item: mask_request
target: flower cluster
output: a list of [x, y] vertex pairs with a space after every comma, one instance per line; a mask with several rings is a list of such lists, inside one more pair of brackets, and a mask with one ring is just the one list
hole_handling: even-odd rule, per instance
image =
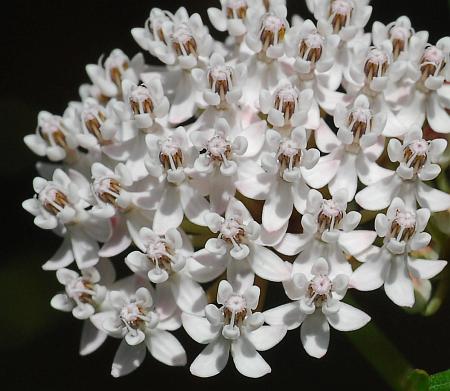
[[[23, 139], [32, 152], [49, 160], [38, 165], [40, 176], [32, 181], [36, 195], [22, 203], [38, 227], [53, 231], [63, 239], [60, 247], [42, 268], [54, 271], [64, 290], [51, 300], [51, 306], [84, 320], [80, 354], [92, 353], [110, 336], [122, 340], [113, 361], [111, 374], [116, 377], [130, 373], [143, 363], [147, 349], [156, 360], [171, 366], [187, 364], [185, 349], [171, 332], [183, 327], [191, 338], [207, 346], [190, 365], [191, 374], [205, 378], [220, 373], [231, 357], [237, 370], [247, 377], [261, 377], [272, 369], [259, 353], [277, 345], [289, 330], [300, 328], [301, 343], [310, 356], [323, 357], [329, 344], [330, 327], [345, 332], [363, 327], [371, 317], [344, 301], [348, 289], [368, 291], [382, 287], [396, 305], [410, 307], [415, 303], [414, 284], [434, 278], [446, 265], [444, 260], [428, 259], [419, 251], [430, 244], [431, 236], [425, 230], [431, 213], [450, 209], [450, 195], [433, 187], [450, 131], [450, 36], [429, 44], [427, 31], [415, 31], [406, 15], [386, 25], [375, 21], [370, 34], [364, 31], [372, 10], [368, 0], [306, 0], [315, 21], [294, 16], [289, 23], [284, 0], [220, 0], [220, 7], [207, 9], [213, 28], [229, 34], [225, 42], [214, 40], [199, 14], [189, 15], [184, 7], [172, 12], [154, 8], [143, 26], [130, 31], [139, 46], [164, 64], [147, 66], [141, 53], [131, 58], [118, 48], [85, 69], [91, 82], [80, 87], [80, 101], [70, 103], [62, 116], [40, 111], [36, 132]], [[288, 303], [261, 312], [267, 281], [282, 283]], [[113, 264], [124, 261], [131, 273], [117, 278]], [[375, 230], [370, 230], [372, 211], [385, 211], [374, 218]], [[433, 140], [421, 130], [434, 131]], [[217, 306], [211, 302], [217, 293]]]

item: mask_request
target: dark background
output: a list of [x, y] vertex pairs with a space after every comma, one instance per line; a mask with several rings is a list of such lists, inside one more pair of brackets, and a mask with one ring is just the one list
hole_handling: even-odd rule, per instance
[[[33, 225], [31, 216], [20, 207], [21, 201], [32, 196], [32, 179], [35, 175], [34, 164], [37, 159], [22, 142], [23, 136], [35, 130], [37, 113], [42, 109], [61, 114], [68, 101], [78, 99], [78, 86], [88, 80], [83, 67], [88, 63], [96, 63], [99, 56], [119, 46], [131, 57], [140, 49], [129, 34], [132, 27], [142, 26], [153, 6], [175, 10], [184, 3], [190, 13], [199, 12], [207, 23], [206, 10], [208, 6], [218, 6], [219, 1], [73, 1], [13, 0], [8, 11], [3, 7], [0, 40], [0, 81], [1, 195], [2, 231], [0, 267], [0, 383], [3, 390], [28, 390], [33, 389], [58, 390], [102, 389], [117, 390], [162, 387], [191, 389], [223, 389], [233, 387], [269, 389], [291, 385], [299, 389], [387, 390], [388, 386], [350, 344], [344, 333], [332, 332], [330, 348], [325, 358], [318, 360], [308, 357], [301, 347], [298, 330], [292, 331], [281, 344], [263, 355], [272, 367], [272, 374], [262, 379], [252, 380], [239, 375], [231, 363], [218, 377], [204, 380], [192, 377], [187, 368], [169, 368], [148, 357], [140, 369], [130, 376], [117, 380], [110, 377], [109, 372], [118, 341], [110, 340], [95, 353], [87, 357], [77, 356], [81, 324], [71, 316], [51, 309], [48, 301], [60, 288], [53, 273], [42, 271], [41, 266], [57, 247], [59, 239]], [[408, 314], [388, 300], [380, 291], [356, 295], [359, 304], [415, 367], [434, 373], [450, 367], [449, 350], [450, 306], [448, 300], [436, 315], [430, 318]], [[449, 33], [449, 13], [447, 1], [372, 0], [374, 10], [369, 26], [375, 19], [387, 23], [404, 14], [409, 15], [416, 30], [429, 29], [431, 43]], [[183, 332], [178, 332], [191, 362], [202, 347], [192, 343]], [[289, 12], [309, 17], [303, 1], [288, 1]], [[278, 293], [271, 297], [268, 304], [278, 304]]]

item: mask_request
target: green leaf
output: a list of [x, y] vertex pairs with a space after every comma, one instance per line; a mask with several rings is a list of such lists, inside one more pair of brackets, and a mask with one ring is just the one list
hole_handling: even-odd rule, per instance
[[450, 389], [450, 369], [447, 370], [430, 376], [430, 384], [429, 391], [449, 391]]
[[430, 378], [428, 374], [423, 370], [419, 369], [415, 369], [409, 374], [406, 381], [405, 390], [410, 391], [429, 391]]

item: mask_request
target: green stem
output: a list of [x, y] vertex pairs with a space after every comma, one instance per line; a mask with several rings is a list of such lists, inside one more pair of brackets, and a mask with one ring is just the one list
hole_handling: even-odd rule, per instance
[[[401, 353], [376, 325], [372, 320], [364, 327], [356, 331], [346, 333], [349, 339], [354, 346], [375, 369], [379, 374], [393, 390], [404, 391], [407, 387], [409, 377], [413, 372], [413, 368], [407, 360]], [[350, 304], [354, 305], [356, 301], [347, 294], [346, 301]]]

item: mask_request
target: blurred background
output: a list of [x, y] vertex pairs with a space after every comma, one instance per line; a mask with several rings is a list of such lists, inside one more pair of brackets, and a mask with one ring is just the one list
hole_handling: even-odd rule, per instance
[[[13, 0], [8, 11], [2, 11], [0, 57], [1, 175], [2, 193], [2, 255], [0, 261], [0, 382], [2, 390], [72, 390], [101, 388], [112, 390], [136, 389], [159, 386], [204, 389], [237, 387], [269, 389], [291, 385], [303, 389], [389, 390], [388, 386], [351, 344], [345, 333], [332, 332], [330, 350], [321, 361], [308, 357], [301, 347], [298, 330], [292, 331], [281, 344], [263, 355], [272, 366], [272, 374], [262, 379], [252, 380], [239, 375], [231, 363], [218, 377], [204, 380], [192, 377], [187, 368], [169, 368], [148, 357], [140, 369], [130, 376], [117, 380], [110, 377], [110, 367], [119, 342], [111, 339], [95, 353], [87, 357], [79, 357], [78, 350], [81, 323], [68, 314], [57, 312], [50, 307], [49, 300], [61, 289], [53, 273], [42, 271], [41, 266], [57, 248], [59, 239], [33, 225], [33, 218], [21, 208], [21, 202], [33, 195], [32, 184], [37, 159], [21, 141], [25, 135], [34, 132], [38, 112], [43, 109], [61, 115], [68, 101], [78, 99], [78, 86], [88, 80], [83, 67], [88, 63], [96, 63], [100, 55], [118, 47], [125, 51], [130, 57], [140, 50], [130, 35], [130, 28], [143, 26], [151, 8], [156, 6], [174, 11], [183, 4], [190, 13], [199, 12], [205, 23], [209, 23], [205, 10], [210, 6], [218, 6], [220, 1], [143, 1], [79, 0], [73, 1]], [[396, 346], [413, 366], [434, 373], [450, 368], [450, 301], [446, 301], [435, 315], [428, 317], [403, 311], [386, 298], [382, 291], [354, 295], [360, 307], [372, 316], [372, 320]], [[375, 19], [387, 23], [404, 14], [409, 16], [416, 30], [429, 30], [431, 43], [450, 32], [448, 0], [417, 1], [399, 0], [372, 0], [374, 9], [369, 27]], [[186, 346], [190, 363], [203, 347], [194, 343], [181, 331], [177, 334]], [[297, 13], [306, 18], [310, 16], [303, 1], [288, 1], [289, 14]], [[274, 285], [266, 306], [278, 305], [283, 301], [280, 288]], [[211, 28], [212, 35], [218, 37], [217, 32]], [[154, 61], [146, 54], [148, 62]]]

